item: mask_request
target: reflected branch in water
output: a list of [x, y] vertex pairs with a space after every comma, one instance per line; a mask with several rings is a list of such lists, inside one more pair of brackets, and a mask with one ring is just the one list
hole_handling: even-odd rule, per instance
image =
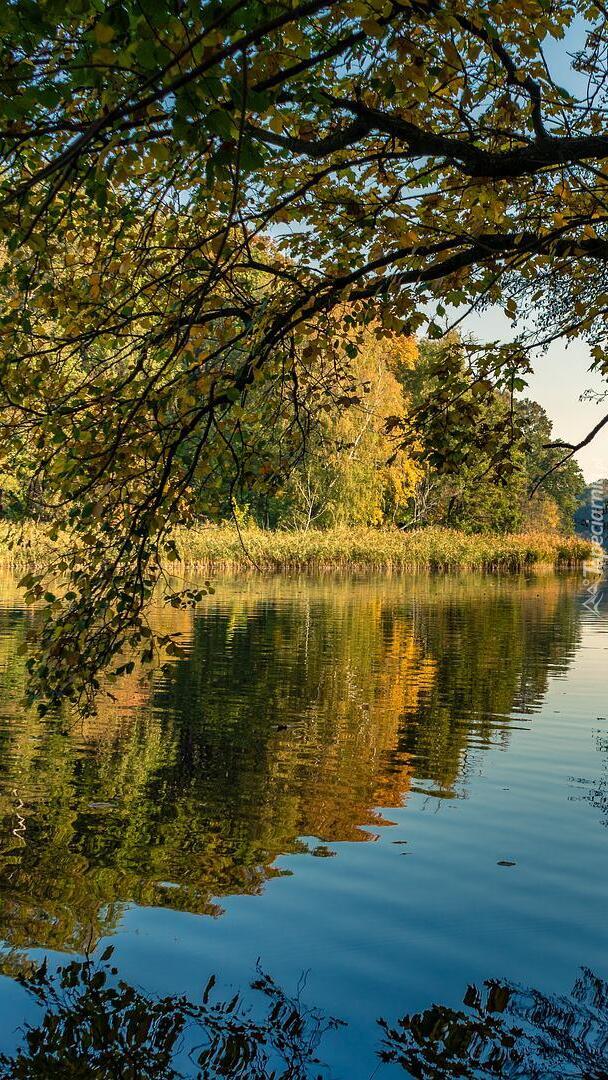
[[597, 779], [591, 780], [585, 778], [571, 777], [571, 783], [579, 785], [582, 790], [582, 794], [572, 798], [582, 798], [599, 811], [601, 824], [608, 826], [608, 735], [604, 732], [598, 732], [596, 742], [597, 749], [602, 756], [602, 771]]
[[[215, 978], [209, 980], [199, 1004], [184, 996], [153, 997], [118, 978], [118, 970], [111, 965], [112, 946], [102, 954], [100, 962], [75, 960], [50, 973], [46, 963], [36, 967], [24, 961], [17, 980], [45, 1011], [38, 1025], [25, 1025], [23, 1044], [14, 1056], [0, 1055], [1, 1080], [86, 1080], [177, 1080], [228, 1077], [240, 1080], [307, 1080], [321, 1076], [317, 1048], [326, 1033], [342, 1024], [301, 1003], [302, 981], [295, 996], [289, 996], [262, 970], [251, 985], [264, 999], [263, 1015], [255, 1018], [239, 992], [226, 1001], [214, 999]], [[13, 974], [19, 959], [13, 954], [6, 957]], [[180, 1058], [188, 1062], [181, 1069]]]
[[436, 1004], [420, 1013], [405, 1016], [394, 1027], [381, 1020], [384, 1036], [380, 1057], [384, 1063], [400, 1064], [415, 1080], [446, 1080], [451, 1077], [484, 1080], [495, 1077], [509, 1077], [524, 1080], [568, 1080], [606, 1080], [608, 1076], [608, 984], [584, 967], [569, 995], [548, 995], [504, 981], [488, 980], [481, 990], [474, 986], [467, 988], [461, 1011]]
[[[263, 1008], [255, 1010], [239, 991], [228, 1000], [220, 1000], [211, 977], [198, 1004], [183, 995], [154, 997], [122, 980], [111, 962], [112, 946], [98, 960], [75, 960], [52, 972], [13, 953], [6, 954], [0, 969], [18, 980], [43, 1010], [39, 1022], [24, 1027], [23, 1045], [14, 1056], [0, 1055], [0, 1080], [54, 1080], [94, 1078], [98, 1080], [265, 1080], [319, 1080], [327, 1072], [317, 1053], [326, 1034], [348, 1025], [302, 1003], [303, 979], [293, 997], [285, 993], [261, 968], [251, 986]], [[498, 1077], [532, 1080], [608, 1080], [608, 984], [584, 967], [569, 995], [550, 995], [504, 981], [488, 980], [481, 989], [468, 987], [460, 1010], [437, 1004], [392, 1024], [379, 1020], [383, 1035], [374, 1076], [386, 1066], [400, 1067], [416, 1080], [488, 1080]]]

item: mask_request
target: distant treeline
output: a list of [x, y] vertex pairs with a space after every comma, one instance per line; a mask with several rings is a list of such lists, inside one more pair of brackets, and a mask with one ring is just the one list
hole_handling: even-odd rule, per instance
[[[236, 520], [238, 525], [293, 530], [396, 526], [404, 530], [426, 526], [448, 527], [471, 533], [552, 532], [573, 533], [574, 515], [585, 488], [584, 475], [573, 460], [549, 475], [533, 495], [534, 484], [559, 460], [560, 450], [551, 449], [552, 425], [542, 406], [518, 395], [524, 385], [519, 379], [500, 390], [472, 368], [471, 353], [456, 336], [437, 342], [377, 332], [372, 324], [351, 356], [348, 393], [335, 397], [324, 389], [314, 415], [299, 415], [303, 450], [295, 462], [285, 450], [295, 440], [286, 414], [278, 417], [275, 430], [261, 434], [262, 450], [242, 445], [243, 466], [235, 483], [225, 444], [217, 443], [213, 473], [192, 481], [193, 506], [204, 487], [215, 523]], [[54, 514], [38, 485], [31, 448], [25, 445], [0, 473], [0, 515], [9, 521], [50, 520]], [[445, 402], [440, 421], [428, 412], [428, 399]], [[445, 370], [450, 369], [450, 390], [445, 387]]]
[[[376, 339], [370, 330], [366, 345], [353, 360], [353, 401], [346, 407], [329, 407], [308, 434], [306, 454], [280, 485], [261, 495], [251, 495], [244, 483], [236, 502], [240, 522], [270, 528], [293, 528], [396, 525], [404, 529], [433, 525], [455, 528], [470, 533], [504, 533], [526, 531], [556, 531], [568, 534], [574, 531], [574, 513], [586, 485], [581, 470], [573, 459], [546, 479], [539, 490], [531, 496], [533, 486], [560, 457], [560, 451], [546, 447], [553, 439], [551, 422], [541, 405], [472, 377], [458, 340], [436, 343], [408, 338]], [[429, 430], [422, 402], [446, 393], [445, 432]], [[441, 381], [447, 355], [462, 379], [462, 390], [456, 402], [450, 401]], [[473, 415], [476, 432], [475, 447], [462, 436], [463, 416], [469, 424]], [[450, 440], [451, 446], [444, 456], [434, 448]]]

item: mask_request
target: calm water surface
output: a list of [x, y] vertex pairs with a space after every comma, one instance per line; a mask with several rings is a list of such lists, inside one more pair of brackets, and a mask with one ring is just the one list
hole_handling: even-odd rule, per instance
[[[13, 975], [24, 956], [49, 955], [51, 965], [113, 943], [121, 977], [150, 993], [199, 995], [211, 972], [226, 995], [250, 982], [258, 962], [290, 994], [306, 972], [304, 999], [349, 1024], [325, 1037], [320, 1054], [336, 1078], [369, 1078], [379, 1068], [380, 1016], [391, 1022], [434, 1003], [459, 1008], [468, 984], [495, 978], [514, 980], [547, 996], [568, 993], [582, 965], [608, 980], [608, 604], [597, 614], [586, 610], [583, 578], [418, 578], [223, 580], [196, 616], [158, 609], [157, 620], [181, 632], [189, 653], [150, 687], [133, 677], [118, 689], [116, 703], [104, 703], [96, 720], [38, 720], [20, 707], [25, 672], [20, 647], [35, 631], [35, 615], [25, 609], [11, 580], [0, 582], [0, 935], [6, 947], [4, 974], [0, 979], [1, 1050], [18, 1045], [20, 1025], [37, 1011]], [[379, 1071], [404, 1076], [394, 1064]]]

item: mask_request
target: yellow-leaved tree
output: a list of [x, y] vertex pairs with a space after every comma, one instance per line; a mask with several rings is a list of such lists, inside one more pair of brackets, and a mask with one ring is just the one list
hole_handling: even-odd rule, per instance
[[402, 446], [387, 429], [388, 417], [405, 415], [410, 405], [397, 373], [414, 365], [419, 354], [415, 338], [386, 331], [376, 323], [366, 328], [360, 337], [357, 351], [349, 366], [348, 403], [339, 400], [329, 405], [312, 432], [301, 464], [291, 472], [288, 483], [278, 499], [277, 524], [304, 528], [335, 525], [382, 525], [404, 516], [422, 476], [422, 468], [416, 457], [416, 445]]

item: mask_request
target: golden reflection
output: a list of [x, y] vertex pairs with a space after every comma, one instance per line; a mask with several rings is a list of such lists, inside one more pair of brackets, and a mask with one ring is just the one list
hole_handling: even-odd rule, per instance
[[532, 712], [542, 699], [550, 672], [567, 667], [579, 634], [574, 579], [424, 578], [298, 579], [245, 577], [223, 581], [196, 616], [157, 604], [155, 619], [167, 630], [179, 631], [190, 655], [173, 663], [168, 673], [147, 683], [136, 672], [112, 688], [116, 700], [101, 699], [98, 717], [81, 722], [70, 715], [41, 719], [21, 709], [25, 641], [35, 633], [35, 613], [23, 609], [13, 582], [0, 582], [0, 935], [16, 948], [84, 949], [114, 928], [126, 902], [167, 906], [213, 915], [220, 914], [223, 895], [262, 892], [280, 854], [308, 850], [301, 837], [313, 837], [312, 850], [321, 842], [366, 840], [390, 820], [390, 810], [403, 805], [413, 788], [454, 796], [466, 790], [466, 752], [473, 730], [477, 746], [509, 739], [504, 717], [514, 708]]

